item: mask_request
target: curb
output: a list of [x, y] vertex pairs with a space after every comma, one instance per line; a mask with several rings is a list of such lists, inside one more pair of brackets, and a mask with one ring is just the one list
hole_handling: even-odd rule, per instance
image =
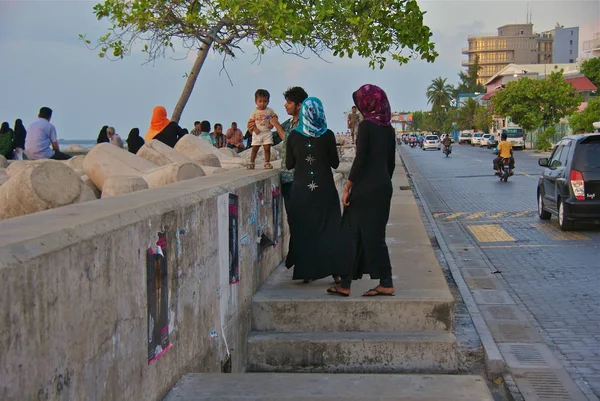
[[[494, 378], [508, 374], [507, 366], [477, 305], [455, 262], [453, 257], [426, 203], [420, 202], [425, 214], [431, 226], [444, 257], [463, 300], [472, 320], [484, 348], [485, 358], [485, 365], [488, 378]], [[401, 152], [399, 151], [401, 160], [416, 193], [420, 199], [424, 199], [422, 196], [417, 184], [412, 178], [411, 172], [404, 161]]]

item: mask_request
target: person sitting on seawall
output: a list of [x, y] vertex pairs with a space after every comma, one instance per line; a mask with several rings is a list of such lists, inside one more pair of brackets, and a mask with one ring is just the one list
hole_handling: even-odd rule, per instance
[[173, 148], [177, 142], [184, 134], [182, 129], [176, 122], [168, 120], [166, 109], [162, 106], [156, 106], [153, 110], [150, 126], [145, 136], [145, 141], [148, 142], [154, 139], [156, 139]]
[[113, 127], [109, 127], [106, 132], [107, 132], [107, 136], [109, 140], [109, 143], [114, 145], [120, 148], [123, 148], [123, 142], [119, 135], [116, 132], [115, 128]]
[[501, 141], [498, 145], [498, 157], [495, 158], [493, 163], [495, 172], [500, 174], [500, 166], [499, 164], [502, 159], [510, 159], [510, 168], [511, 172], [513, 170], [515, 165], [514, 160], [512, 148], [512, 144], [507, 141], [507, 133], [502, 133], [501, 136]]
[[3, 122], [0, 128], [0, 155], [4, 156], [7, 159], [13, 159], [14, 150], [15, 146], [15, 137], [14, 132], [9, 126], [9, 122]]
[[42, 107], [39, 112], [38, 119], [31, 124], [27, 130], [27, 135], [25, 143], [25, 155], [31, 160], [45, 159], [64, 160], [71, 159], [70, 155], [61, 152], [57, 140], [57, 134], [54, 125], [50, 123], [52, 115], [52, 109], [46, 107]]
[[136, 154], [139, 149], [145, 144], [144, 139], [139, 136], [140, 132], [138, 128], [133, 128], [130, 132], [126, 141], [127, 143], [127, 147], [128, 151], [134, 154]]

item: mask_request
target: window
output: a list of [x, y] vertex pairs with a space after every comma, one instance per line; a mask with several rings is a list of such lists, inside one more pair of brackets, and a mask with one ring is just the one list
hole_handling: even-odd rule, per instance
[[573, 45], [573, 40], [570, 40], [569, 43], [571, 45]]
[[573, 36], [573, 30], [571, 30], [570, 33], [571, 36]]
[[521, 36], [524, 35], [524, 30], [521, 30], [520, 33]]
[[569, 50], [569, 54], [572, 54], [572, 50]]
[[563, 150], [564, 146], [563, 145], [559, 143], [556, 147], [549, 161], [549, 167], [553, 169], [561, 166], [561, 154]]
[[574, 63], [574, 61], [575, 60], [571, 59], [570, 58], [569, 63]]

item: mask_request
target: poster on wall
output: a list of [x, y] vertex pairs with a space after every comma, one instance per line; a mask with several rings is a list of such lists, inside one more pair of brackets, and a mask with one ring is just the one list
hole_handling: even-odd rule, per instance
[[239, 275], [239, 244], [238, 239], [239, 233], [238, 228], [239, 230], [238, 196], [234, 194], [229, 194], [229, 283], [234, 284], [239, 283], [240, 278]]
[[166, 248], [167, 250], [166, 232], [159, 232], [157, 241], [154, 248], [148, 248], [147, 253], [147, 283], [148, 329], [148, 364], [152, 364], [171, 347], [169, 340], [168, 276]]
[[278, 244], [281, 233], [280, 223], [279, 225], [281, 210], [281, 205], [280, 207], [281, 202], [280, 187], [274, 187], [272, 194], [272, 206], [273, 218], [274, 230], [273, 241], [275, 246]]

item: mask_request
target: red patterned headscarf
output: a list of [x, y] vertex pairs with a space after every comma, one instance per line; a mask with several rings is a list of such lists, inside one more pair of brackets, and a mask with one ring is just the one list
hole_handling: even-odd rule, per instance
[[365, 120], [367, 120], [381, 126], [391, 126], [391, 110], [387, 96], [384, 90], [375, 85], [365, 84], [353, 93], [353, 99], [355, 104]]

